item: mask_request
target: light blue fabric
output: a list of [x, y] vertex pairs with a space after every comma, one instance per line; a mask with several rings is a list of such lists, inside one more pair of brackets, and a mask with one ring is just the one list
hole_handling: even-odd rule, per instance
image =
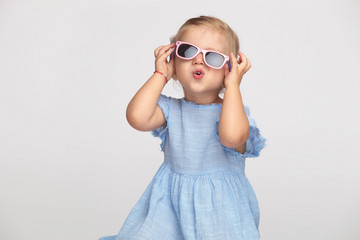
[[261, 135], [254, 120], [250, 116], [249, 108], [245, 106], [245, 110], [249, 120], [250, 128], [250, 136], [246, 143], [246, 152], [242, 154], [221, 144], [218, 135], [218, 122], [221, 110], [222, 104], [197, 105], [182, 99], [175, 99], [161, 95], [157, 103], [162, 110], [167, 121], [166, 126], [156, 129], [151, 133], [161, 139], [161, 149], [164, 153], [164, 161], [151, 182], [127, 218], [118, 235], [101, 238], [101, 240], [225, 240], [259, 240], [259, 210], [257, 200], [254, 192], [244, 173], [245, 163], [245, 158], [258, 156], [266, 141]]

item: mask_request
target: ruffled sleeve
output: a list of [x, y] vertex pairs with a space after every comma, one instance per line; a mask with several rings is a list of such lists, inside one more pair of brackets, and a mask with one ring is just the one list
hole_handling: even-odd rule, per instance
[[[261, 134], [259, 129], [256, 124], [255, 120], [250, 116], [250, 111], [248, 107], [244, 105], [245, 112], [248, 118], [249, 124], [249, 137], [246, 142], [246, 151], [243, 153], [237, 152], [234, 148], [230, 148], [223, 146], [225, 150], [233, 155], [238, 156], [245, 158], [252, 157], [258, 157], [260, 153], [260, 152], [266, 145], [266, 140]], [[216, 130], [216, 134], [219, 140], [218, 129], [218, 121], [217, 123]]]
[[260, 152], [266, 145], [266, 140], [261, 134], [259, 129], [256, 124], [255, 120], [250, 116], [250, 112], [249, 108], [245, 105], [245, 111], [249, 121], [249, 137], [247, 141], [246, 142], [246, 150], [244, 154], [242, 154], [246, 157], [258, 157]]
[[161, 109], [166, 119], [166, 121], [165, 126], [162, 126], [156, 129], [151, 132], [154, 137], [159, 137], [161, 140], [161, 145], [160, 143], [161, 149], [163, 152], [164, 150], [166, 138], [166, 133], [168, 129], [168, 121], [170, 109], [171, 98], [161, 94], [159, 98], [157, 103], [158, 105]]

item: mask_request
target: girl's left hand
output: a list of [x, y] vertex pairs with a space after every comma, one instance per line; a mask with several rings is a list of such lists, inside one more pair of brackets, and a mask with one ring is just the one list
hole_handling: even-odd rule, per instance
[[229, 85], [234, 85], [238, 87], [240, 84], [244, 74], [251, 68], [251, 64], [250, 62], [244, 54], [239, 51], [239, 59], [238, 61], [232, 52], [231, 51], [230, 58], [231, 67], [231, 71], [230, 73], [229, 68], [227, 64], [226, 65], [225, 70], [225, 74], [224, 85], [226, 89]]

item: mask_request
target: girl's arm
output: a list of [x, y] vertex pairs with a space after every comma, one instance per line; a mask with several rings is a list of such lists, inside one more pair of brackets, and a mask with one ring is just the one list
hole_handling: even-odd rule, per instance
[[[138, 130], [143, 131], [148, 131], [153, 130], [159, 127], [164, 125], [166, 121], [165, 117], [161, 109], [157, 104], [160, 95], [166, 83], [165, 79], [162, 75], [158, 73], [154, 73], [141, 88], [137, 92], [129, 103], [127, 108], [126, 115], [128, 121], [131, 126]], [[155, 58], [155, 70], [165, 74], [169, 80], [172, 76], [174, 67], [173, 59], [169, 62], [167, 62], [167, 58], [172, 52], [174, 48], [174, 44], [170, 44], [170, 45], [158, 47], [154, 52]]]
[[251, 65], [245, 55], [240, 52], [239, 53], [242, 61], [239, 65], [233, 53], [232, 52], [230, 57], [232, 68], [231, 73], [226, 69], [224, 84], [225, 84], [225, 91], [221, 113], [219, 121], [219, 137], [222, 144], [227, 147], [231, 148], [235, 148], [238, 152], [244, 153], [246, 148], [246, 141], [249, 136], [249, 124], [248, 119], [246, 115], [245, 110], [243, 105], [241, 93], [239, 88], [243, 75], [250, 69]]

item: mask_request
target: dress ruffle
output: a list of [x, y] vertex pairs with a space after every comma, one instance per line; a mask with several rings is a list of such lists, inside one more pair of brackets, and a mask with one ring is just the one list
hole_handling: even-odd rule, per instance
[[155, 137], [159, 137], [161, 139], [160, 148], [161, 146], [161, 151], [164, 152], [165, 150], [166, 133], [168, 129], [167, 124], [166, 122], [165, 127], [162, 126], [152, 131], [152, 135]]
[[[250, 116], [250, 111], [248, 107], [244, 105], [246, 115], [247, 115], [249, 123], [249, 137], [246, 142], [246, 150], [243, 154], [237, 151], [233, 148], [229, 148], [223, 145], [222, 146], [224, 150], [234, 156], [240, 157], [243, 158], [258, 157], [260, 153], [260, 152], [266, 145], [266, 140], [261, 134], [259, 129], [256, 124], [255, 120]], [[217, 139], [220, 141], [218, 130], [219, 120], [216, 123], [216, 129], [215, 134]]]
[[[166, 120], [168, 120], [169, 112], [170, 112], [170, 108], [171, 104], [168, 103], [171, 101], [171, 98], [161, 94], [159, 98], [157, 103], [158, 105], [161, 109], [164, 115]], [[154, 137], [159, 137], [161, 140], [160, 146], [162, 151], [164, 152], [165, 148], [166, 134], [168, 127], [168, 121], [167, 121], [165, 125], [166, 126], [162, 126], [152, 131], [151, 132]]]

